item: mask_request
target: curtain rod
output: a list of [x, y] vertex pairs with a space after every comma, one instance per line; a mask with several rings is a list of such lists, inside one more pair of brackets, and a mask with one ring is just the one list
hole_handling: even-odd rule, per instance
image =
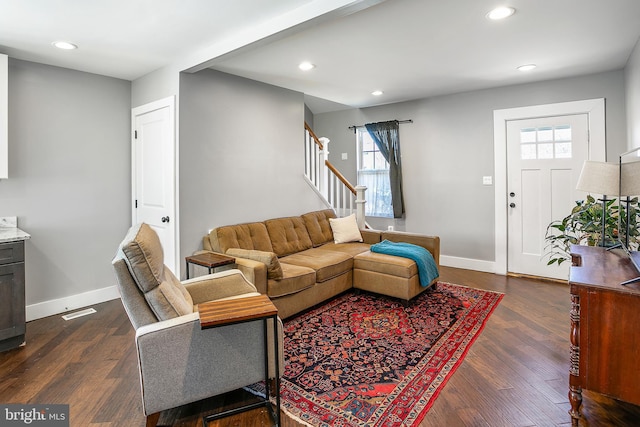
[[[347, 128], [354, 131], [355, 134], [357, 128], [361, 128], [366, 126], [364, 125], [352, 125]], [[407, 123], [413, 123], [413, 120], [409, 119], [410, 120], [394, 120], [396, 121], [400, 124]]]

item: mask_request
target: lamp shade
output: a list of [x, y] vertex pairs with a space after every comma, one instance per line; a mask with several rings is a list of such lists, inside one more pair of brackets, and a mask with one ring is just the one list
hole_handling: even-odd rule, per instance
[[621, 181], [620, 196], [636, 196], [640, 195], [640, 160], [635, 162], [621, 163], [620, 168], [620, 177]]
[[618, 195], [620, 190], [619, 184], [620, 170], [619, 164], [593, 161], [585, 161], [578, 181], [577, 190], [604, 195]]

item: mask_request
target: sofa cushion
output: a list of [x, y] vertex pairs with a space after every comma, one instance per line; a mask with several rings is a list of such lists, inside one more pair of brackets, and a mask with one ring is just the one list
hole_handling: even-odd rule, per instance
[[357, 224], [355, 214], [353, 214], [346, 217], [328, 219], [333, 233], [335, 244], [351, 242], [362, 242], [363, 239]]
[[170, 270], [165, 267], [163, 250], [157, 233], [145, 223], [132, 226], [120, 245], [119, 251], [127, 266], [137, 286], [144, 295], [145, 299], [156, 316], [160, 320], [166, 320], [193, 312], [193, 301], [189, 293]]
[[418, 269], [416, 264], [413, 260], [406, 258], [367, 251], [354, 257], [354, 269], [358, 269], [381, 273], [404, 278], [410, 278], [418, 274]]
[[323, 250], [319, 248], [314, 248], [290, 255], [281, 259], [282, 263], [292, 264], [307, 267], [316, 271], [316, 281], [320, 283], [330, 279], [353, 269], [353, 257], [342, 252]]
[[439, 252], [440, 240], [438, 236], [429, 236], [415, 233], [391, 231], [381, 231], [381, 241], [386, 240], [393, 242], [403, 242], [421, 246], [430, 251], [433, 256], [437, 264], [439, 264], [439, 258], [440, 250]]
[[270, 279], [281, 279], [283, 276], [283, 272], [278, 259], [275, 253], [269, 252], [236, 248], [231, 248], [227, 250], [226, 254], [230, 256], [254, 260], [264, 263], [267, 267], [267, 277]]
[[301, 266], [291, 264], [281, 263], [283, 274], [282, 279], [269, 279], [267, 286], [267, 296], [274, 298], [296, 293], [314, 286], [316, 282], [316, 274], [313, 269]]
[[330, 218], [336, 218], [335, 212], [331, 209], [327, 209], [325, 210], [310, 212], [301, 216], [304, 222], [314, 247], [317, 247], [328, 242], [333, 242], [333, 235], [329, 221]]
[[213, 230], [209, 234], [209, 238], [213, 251], [222, 253], [226, 253], [229, 248], [236, 248], [269, 252], [274, 252], [269, 235], [263, 222], [255, 222], [253, 223], [248, 223], [219, 227]]
[[304, 222], [301, 217], [288, 217], [268, 220], [264, 223], [271, 241], [273, 249], [272, 251], [276, 253], [278, 257], [283, 257], [293, 253], [303, 251], [312, 247], [312, 243]]
[[344, 253], [354, 257], [359, 254], [369, 251], [371, 245], [366, 243], [353, 242], [336, 244], [332, 242], [323, 245], [318, 248], [320, 249], [330, 251], [335, 251]]

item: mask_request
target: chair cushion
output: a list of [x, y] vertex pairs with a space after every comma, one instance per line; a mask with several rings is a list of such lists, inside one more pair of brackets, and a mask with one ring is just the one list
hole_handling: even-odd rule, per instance
[[333, 235], [329, 221], [330, 218], [335, 218], [336, 216], [333, 210], [329, 209], [325, 210], [310, 212], [301, 216], [305, 224], [314, 247], [317, 247], [328, 242], [333, 242]]
[[281, 262], [310, 268], [316, 271], [316, 282], [321, 283], [353, 269], [353, 259], [351, 255], [342, 252], [325, 250], [318, 248], [315, 248], [296, 253], [288, 256], [281, 259]]
[[312, 242], [302, 217], [287, 217], [268, 220], [264, 223], [273, 247], [272, 251], [276, 253], [278, 257], [281, 257], [308, 249], [312, 248]]
[[227, 250], [226, 254], [230, 256], [243, 258], [261, 262], [267, 266], [267, 277], [270, 279], [281, 279], [283, 276], [283, 272], [278, 259], [275, 253], [269, 252], [236, 248], [231, 248]]
[[144, 295], [145, 299], [156, 316], [160, 321], [188, 314], [193, 312], [193, 301], [190, 295], [175, 276], [164, 264], [164, 255], [158, 235], [152, 228], [144, 223], [132, 226], [120, 245], [119, 250], [137, 286]]

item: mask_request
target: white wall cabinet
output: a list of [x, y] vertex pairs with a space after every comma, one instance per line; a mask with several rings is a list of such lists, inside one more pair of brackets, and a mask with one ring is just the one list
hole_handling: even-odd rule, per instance
[[0, 179], [4, 179], [8, 178], [8, 56], [4, 54], [0, 54]]

